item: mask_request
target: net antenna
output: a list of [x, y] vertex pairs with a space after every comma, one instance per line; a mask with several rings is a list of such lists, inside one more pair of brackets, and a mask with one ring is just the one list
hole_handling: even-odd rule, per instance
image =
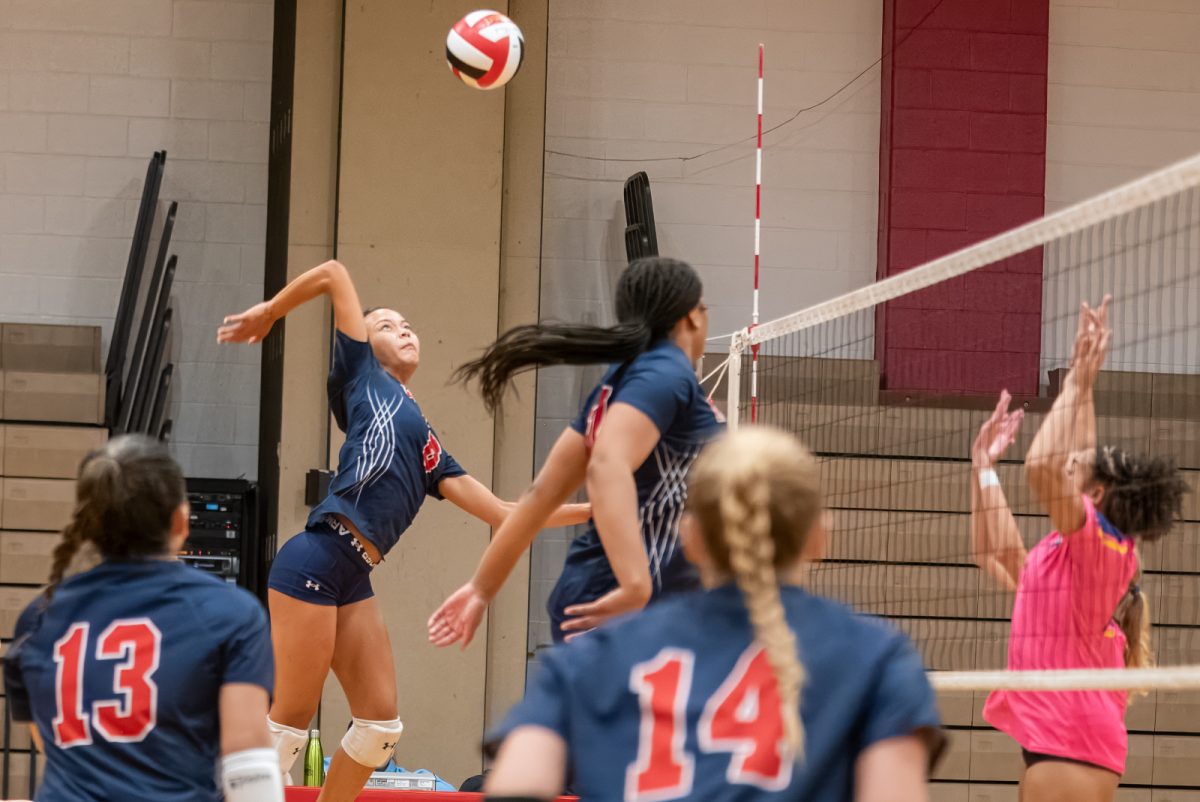
[[[758, 49], [755, 181], [755, 211], [754, 234], [752, 318], [750, 330], [754, 329], [759, 323], [760, 253], [761, 237], [761, 195], [762, 173], [762, 132], [764, 81], [763, 75], [764, 57], [764, 45], [759, 42]], [[750, 400], [750, 422], [757, 422], [758, 402], [757, 386], [759, 345], [754, 343], [751, 347], [752, 359]]]
[[[833, 530], [826, 560], [812, 568], [807, 581], [814, 591], [887, 619], [913, 638], [939, 692], [992, 690], [1199, 689], [1200, 678], [1200, 315], [1200, 155], [867, 286], [732, 334], [725, 388], [727, 422], [731, 428], [753, 418], [795, 434], [817, 455]], [[1173, 459], [1192, 492], [1184, 496], [1182, 515], [1168, 534], [1153, 542], [1138, 537], [1142, 592], [1151, 602], [1153, 668], [1006, 672], [1014, 596], [980, 569], [971, 534], [971, 442], [995, 402], [997, 391], [936, 381], [913, 385], [956, 389], [904, 391], [890, 353], [882, 372], [875, 360], [881, 305], [889, 305], [888, 325], [895, 325], [899, 309], [920, 332], [922, 345], [905, 351], [904, 374], [943, 379], [948, 351], [979, 355], [981, 364], [1007, 364], [1015, 336], [1034, 344], [1037, 393], [1016, 400], [1026, 413], [1016, 440], [995, 467], [1020, 538], [1029, 549], [1053, 531], [1044, 506], [1028, 486], [1022, 460], [1055, 398], [1070, 359], [1081, 300], [1094, 304], [1111, 292], [1113, 343], [1093, 393], [1098, 442], [1129, 452]], [[1002, 293], [1017, 274], [1038, 273], [1041, 316], [1028, 315], [1030, 330], [982, 323], [952, 327], [933, 325], [941, 296], [966, 297], [968, 322], [986, 318], [995, 299], [969, 291], [984, 285]], [[969, 709], [961, 726], [974, 726]]]

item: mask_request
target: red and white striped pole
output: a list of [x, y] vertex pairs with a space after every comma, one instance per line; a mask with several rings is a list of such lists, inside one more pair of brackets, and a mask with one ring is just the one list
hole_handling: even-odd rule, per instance
[[[760, 241], [761, 237], [761, 206], [763, 83], [764, 44], [760, 43], [758, 47], [757, 116], [756, 177], [754, 241], [754, 281], [751, 330], [758, 325], [759, 318]], [[750, 419], [752, 423], [757, 421], [757, 367], [759, 344], [752, 345], [751, 400]]]

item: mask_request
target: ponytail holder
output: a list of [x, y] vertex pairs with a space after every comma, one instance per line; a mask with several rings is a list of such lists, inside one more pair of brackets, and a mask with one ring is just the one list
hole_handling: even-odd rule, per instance
[[1130, 587], [1130, 594], [1136, 599], [1141, 593], [1141, 589], [1139, 584], [1135, 584]]

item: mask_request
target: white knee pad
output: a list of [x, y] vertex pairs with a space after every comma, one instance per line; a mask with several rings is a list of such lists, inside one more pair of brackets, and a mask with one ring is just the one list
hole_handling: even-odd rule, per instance
[[307, 731], [279, 724], [268, 718], [267, 722], [273, 744], [279, 760], [281, 771], [285, 774], [289, 773], [296, 760], [307, 744]]
[[399, 718], [388, 721], [375, 721], [356, 718], [352, 718], [352, 725], [341, 741], [341, 745], [346, 754], [358, 764], [373, 768], [386, 764], [403, 730], [403, 726]]
[[221, 761], [222, 773], [222, 784], [225, 794], [225, 802], [285, 802], [282, 779], [278, 770], [276, 754], [273, 749], [255, 748], [224, 755]]

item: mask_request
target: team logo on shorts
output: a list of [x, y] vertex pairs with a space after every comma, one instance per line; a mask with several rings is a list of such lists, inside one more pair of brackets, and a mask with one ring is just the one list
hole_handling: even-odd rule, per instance
[[423, 450], [424, 469], [426, 473], [430, 473], [439, 465], [442, 454], [442, 448], [434, 433], [430, 430], [427, 442]]

